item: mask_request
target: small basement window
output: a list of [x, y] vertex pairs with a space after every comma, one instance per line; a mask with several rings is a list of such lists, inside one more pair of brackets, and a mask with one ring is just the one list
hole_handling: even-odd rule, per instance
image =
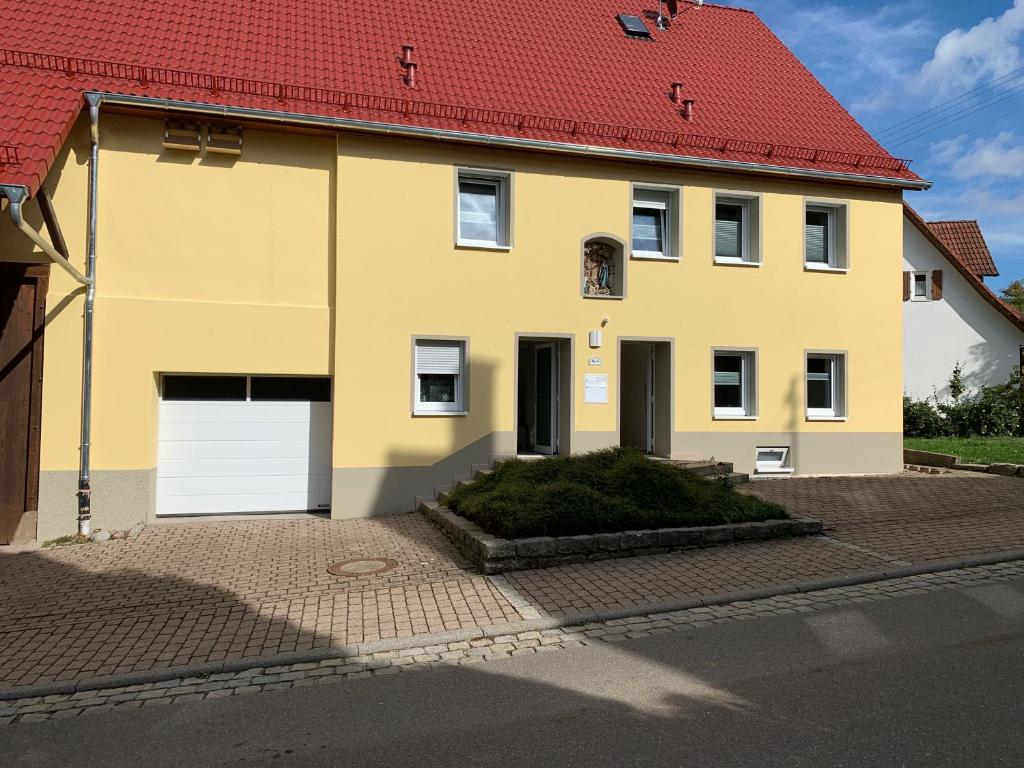
[[465, 342], [457, 340], [438, 340], [416, 339], [415, 344], [414, 399], [414, 414], [465, 413]]
[[755, 457], [755, 473], [760, 474], [792, 474], [793, 469], [789, 461], [790, 449], [787, 445], [780, 447], [757, 447]]
[[757, 265], [760, 261], [759, 197], [755, 196], [744, 196], [729, 194], [715, 194], [714, 229], [714, 262], [721, 264], [740, 264]]
[[753, 351], [715, 351], [713, 378], [714, 402], [713, 414], [716, 419], [741, 418], [752, 418], [755, 414], [755, 356]]
[[659, 259], [678, 259], [677, 230], [678, 190], [674, 189], [636, 186], [633, 188], [632, 211], [632, 256], [636, 258]]
[[458, 170], [457, 215], [457, 244], [462, 246], [492, 248], [506, 248], [510, 246], [511, 194], [511, 175], [507, 172], [460, 169]]

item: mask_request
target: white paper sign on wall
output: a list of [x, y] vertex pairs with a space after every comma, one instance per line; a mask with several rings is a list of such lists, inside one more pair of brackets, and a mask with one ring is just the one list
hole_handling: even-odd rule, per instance
[[604, 404], [608, 403], [608, 374], [584, 374], [584, 403]]

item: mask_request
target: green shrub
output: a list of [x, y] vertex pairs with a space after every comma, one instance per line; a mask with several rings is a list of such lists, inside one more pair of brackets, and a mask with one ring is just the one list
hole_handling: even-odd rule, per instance
[[903, 401], [903, 421], [904, 437], [937, 437], [944, 435], [944, 421], [937, 409], [927, 401], [916, 401], [905, 395]]
[[977, 392], [969, 392], [962, 384], [960, 367], [958, 363], [950, 380], [950, 386], [953, 396], [950, 400], [938, 403], [937, 407], [926, 401], [916, 401], [904, 396], [904, 436], [925, 438], [940, 437], [1008, 436], [1016, 434], [1020, 428], [1022, 400], [1020, 386], [1020, 370], [1016, 367], [1006, 383], [983, 388]]
[[708, 480], [668, 464], [652, 461], [635, 449], [615, 448], [576, 456], [524, 461], [515, 459], [499, 463], [494, 472], [469, 485], [457, 489], [449, 496], [449, 507], [494, 535], [510, 538], [533, 536], [558, 536], [668, 527], [679, 527], [784, 518], [788, 516], [781, 506], [734, 491], [728, 483]]

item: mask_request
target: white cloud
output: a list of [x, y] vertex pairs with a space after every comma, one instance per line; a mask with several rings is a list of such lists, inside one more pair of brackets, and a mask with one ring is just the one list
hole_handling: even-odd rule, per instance
[[915, 89], [921, 93], [926, 93], [937, 99], [968, 90], [982, 82], [1005, 75], [1024, 65], [1024, 53], [1021, 48], [1024, 41], [1024, 0], [1014, 0], [1013, 5], [999, 16], [986, 18], [968, 30], [954, 29], [941, 38], [935, 48], [932, 58], [922, 66], [916, 78]]
[[859, 94], [848, 104], [854, 112], [878, 112], [888, 109], [902, 97], [903, 84], [916, 73], [920, 61], [929, 54], [938, 32], [925, 0], [905, 0], [883, 4], [843, 5], [832, 3], [807, 3], [800, 0], [757, 0], [738, 4], [754, 8], [789, 47], [799, 52], [805, 64], [828, 83], [830, 89]]
[[956, 179], [963, 180], [988, 177], [993, 178], [1024, 179], [1024, 143], [1011, 131], [1003, 131], [994, 136], [978, 138], [969, 145], [964, 135], [934, 144], [930, 149], [932, 160], [948, 167], [949, 173]]

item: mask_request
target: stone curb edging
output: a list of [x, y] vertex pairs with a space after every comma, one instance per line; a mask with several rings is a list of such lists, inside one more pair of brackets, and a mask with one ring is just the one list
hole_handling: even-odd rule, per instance
[[933, 467], [945, 469], [967, 471], [992, 474], [1009, 477], [1024, 477], [1024, 465], [1008, 463], [976, 464], [962, 462], [960, 458], [952, 455], [904, 448], [904, 463], [921, 467]]
[[537, 537], [506, 539], [491, 535], [471, 521], [457, 514], [439, 502], [423, 502], [419, 510], [451, 540], [465, 557], [486, 574], [497, 574], [505, 572], [636, 556], [659, 554], [685, 549], [723, 545], [738, 542], [760, 541], [822, 534], [823, 522], [808, 518], [775, 519], [757, 522], [737, 523], [713, 526], [667, 528], [555, 537]]
[[437, 633], [390, 639], [275, 655], [193, 665], [65, 682], [58, 682], [0, 690], [0, 702], [44, 696], [70, 694], [224, 673], [240, 673], [251, 669], [319, 662], [334, 659], [487, 638], [642, 616], [757, 600], [797, 593], [805, 593], [939, 572], [1024, 560], [1024, 550], [1012, 550], [965, 558], [955, 558], [883, 570], [857, 572], [840, 576], [789, 583], [760, 589], [630, 606], [623, 608], [580, 612], [563, 616], [524, 620], [497, 625], [475, 626]]

